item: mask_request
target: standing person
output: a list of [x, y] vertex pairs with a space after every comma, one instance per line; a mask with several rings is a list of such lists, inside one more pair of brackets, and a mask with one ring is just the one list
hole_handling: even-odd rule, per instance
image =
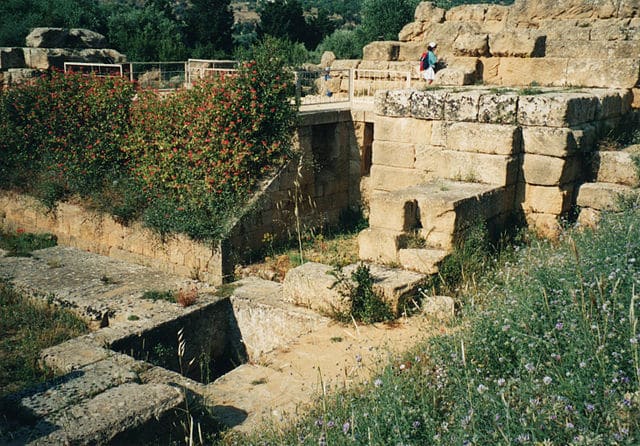
[[437, 61], [437, 57], [435, 52], [437, 45], [435, 42], [430, 42], [428, 46], [428, 50], [421, 58], [421, 63], [422, 77], [426, 80], [428, 84], [433, 84], [432, 83], [435, 78], [435, 68]]

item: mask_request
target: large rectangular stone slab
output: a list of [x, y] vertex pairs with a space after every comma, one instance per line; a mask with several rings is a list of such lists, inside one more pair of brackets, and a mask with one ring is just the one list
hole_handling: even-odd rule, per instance
[[588, 59], [575, 59], [569, 60], [567, 71], [567, 85], [600, 88], [632, 88], [636, 86], [640, 80], [640, 58], [628, 58], [610, 59], [606, 60], [606, 68], [603, 68], [603, 59], [599, 58], [590, 58]]
[[473, 152], [491, 154], [507, 155], [520, 153], [521, 149], [521, 132], [520, 127], [512, 125], [454, 122], [447, 128], [446, 145], [447, 149], [468, 152]]
[[538, 94], [521, 96], [519, 100], [518, 113], [518, 124], [528, 126], [563, 127], [572, 127], [592, 121], [595, 119], [598, 102], [597, 98], [592, 95], [585, 93], [570, 93], [551, 92], [543, 94]]
[[596, 180], [600, 182], [615, 183], [636, 187], [640, 185], [640, 180], [634, 158], [640, 156], [640, 145], [621, 151], [604, 151], [596, 152], [594, 162]]
[[609, 211], [615, 211], [619, 210], [619, 199], [634, 192], [633, 189], [628, 186], [612, 183], [599, 183], [585, 183], [580, 186], [577, 197], [577, 205], [581, 207], [586, 207], [598, 210]]
[[359, 257], [360, 259], [384, 264], [395, 263], [398, 261], [397, 255], [402, 237], [402, 232], [383, 229], [367, 228], [359, 233], [358, 237]]
[[444, 119], [444, 108], [448, 93], [444, 90], [425, 90], [423, 91], [414, 91], [411, 96], [410, 103], [411, 111], [411, 115], [416, 118], [431, 120], [440, 120]]
[[528, 59], [508, 57], [501, 57], [497, 69], [498, 73], [495, 83], [507, 86], [527, 86], [535, 84], [545, 86], [565, 86], [567, 83], [567, 69], [568, 63], [566, 59], [548, 58], [534, 58]]
[[526, 213], [542, 213], [560, 215], [570, 210], [573, 202], [573, 185], [569, 185], [561, 187], [557, 186], [537, 186], [527, 184], [525, 187], [525, 199], [523, 203], [523, 208]]
[[423, 144], [429, 142], [431, 135], [432, 121], [412, 118], [395, 118], [383, 116], [377, 116], [374, 123], [375, 141], [391, 141], [405, 143]]
[[528, 126], [522, 128], [522, 132], [524, 151], [527, 154], [534, 154], [551, 156], [560, 158], [564, 158], [575, 153], [578, 148], [578, 144], [573, 131], [568, 128], [556, 128], [550, 127]]
[[522, 168], [523, 178], [526, 183], [534, 185], [547, 186], [557, 186], [572, 182], [577, 179], [581, 171], [582, 163], [579, 157], [558, 158], [549, 156], [531, 154], [525, 156]]
[[481, 153], [463, 152], [452, 150], [447, 150], [434, 146], [417, 147], [415, 169], [424, 172], [425, 176], [433, 179], [438, 178], [461, 181], [500, 185], [514, 184], [518, 179], [519, 161], [518, 157], [507, 155], [487, 154]]
[[490, 52], [493, 57], [510, 57], [527, 58], [540, 57], [544, 56], [545, 48], [546, 36], [534, 34], [525, 29], [517, 29], [489, 35], [489, 48]]
[[449, 93], [446, 97], [444, 107], [444, 119], [448, 121], [465, 121], [474, 122], [478, 120], [479, 101], [482, 94], [482, 91], [470, 90], [471, 91], [453, 92]]
[[410, 117], [412, 104], [411, 100], [412, 92], [411, 90], [401, 90], [397, 91], [377, 90], [374, 95], [374, 110], [377, 115], [397, 117]]
[[370, 181], [370, 185], [373, 190], [394, 191], [415, 185], [427, 181], [430, 177], [427, 172], [416, 169], [411, 169], [378, 165], [371, 166]]
[[480, 97], [479, 103], [478, 118], [479, 122], [499, 124], [515, 124], [517, 120], [517, 113], [518, 95], [510, 91], [507, 90], [484, 94]]
[[415, 147], [413, 143], [404, 143], [388, 141], [382, 141], [374, 140], [372, 147], [372, 162], [376, 165], [390, 166], [410, 169], [414, 168], [415, 158]]
[[410, 195], [401, 190], [397, 192], [374, 192], [371, 196], [369, 204], [369, 223], [370, 227], [388, 229], [398, 231], [408, 231], [416, 228], [417, 222], [417, 204], [414, 198]]
[[438, 266], [447, 255], [447, 251], [443, 250], [433, 249], [406, 248], [404, 249], [400, 249], [398, 254], [399, 262], [402, 266], [404, 268], [426, 274], [436, 274], [438, 271]]

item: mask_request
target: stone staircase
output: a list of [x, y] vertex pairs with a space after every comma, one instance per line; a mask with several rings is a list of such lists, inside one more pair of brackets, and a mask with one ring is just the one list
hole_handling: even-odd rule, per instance
[[580, 208], [580, 213], [578, 219], [579, 223], [589, 226], [595, 225], [603, 211], [619, 211], [620, 198], [636, 193], [640, 183], [636, 159], [640, 156], [640, 144], [628, 146], [622, 150], [610, 150], [597, 152], [591, 167], [593, 176], [592, 181], [580, 185], [577, 197], [577, 204]]

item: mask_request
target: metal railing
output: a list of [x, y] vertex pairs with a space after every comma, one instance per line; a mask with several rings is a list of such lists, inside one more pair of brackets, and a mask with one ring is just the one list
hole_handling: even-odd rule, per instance
[[294, 72], [296, 89], [296, 102], [300, 105], [310, 105], [319, 104], [342, 103], [349, 102], [351, 89], [350, 84], [351, 80], [350, 71], [347, 69], [337, 69], [335, 70], [299, 70]]
[[129, 65], [129, 71], [130, 80], [136, 82], [140, 88], [147, 88], [159, 90], [172, 90], [186, 86], [186, 80], [187, 64], [184, 62], [131, 62], [123, 65]]
[[196, 59], [188, 59], [186, 66], [186, 79], [187, 85], [192, 85], [192, 83], [198, 80], [218, 76], [222, 74], [229, 74], [237, 71], [238, 61], [232, 60], [218, 60]]
[[[316, 69], [294, 71], [295, 81], [295, 102], [301, 106], [325, 105], [352, 103], [371, 104], [377, 90], [407, 89], [423, 83], [416, 73], [409, 71], [367, 69]], [[190, 59], [186, 62], [134, 62], [119, 64], [82, 63], [64, 62], [64, 70], [103, 76], [125, 76], [136, 82], [140, 88], [149, 88], [166, 91], [184, 87], [189, 87], [198, 80], [236, 72], [239, 62], [232, 60], [218, 60]]]
[[122, 64], [87, 63], [75, 62], [64, 62], [63, 68], [65, 73], [70, 72], [95, 75], [101, 77], [107, 77], [114, 76], [123, 77], [125, 74], [125, 70]]

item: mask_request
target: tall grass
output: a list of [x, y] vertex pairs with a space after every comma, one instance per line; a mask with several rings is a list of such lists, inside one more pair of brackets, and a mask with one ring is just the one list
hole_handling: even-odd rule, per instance
[[640, 444], [640, 376], [637, 287], [640, 281], [640, 210], [636, 202], [620, 214], [605, 215], [598, 230], [568, 231], [557, 244], [535, 240], [527, 247], [515, 251], [511, 259], [500, 267], [479, 277], [474, 296], [465, 300], [476, 302], [465, 313], [459, 330], [452, 334], [429, 339], [402, 357], [392, 357], [371, 381], [351, 390], [320, 400], [307, 416], [288, 427], [268, 426], [252, 437], [230, 435], [222, 442], [226, 444], [387, 445], [498, 445], [517, 444], [564, 445]]

